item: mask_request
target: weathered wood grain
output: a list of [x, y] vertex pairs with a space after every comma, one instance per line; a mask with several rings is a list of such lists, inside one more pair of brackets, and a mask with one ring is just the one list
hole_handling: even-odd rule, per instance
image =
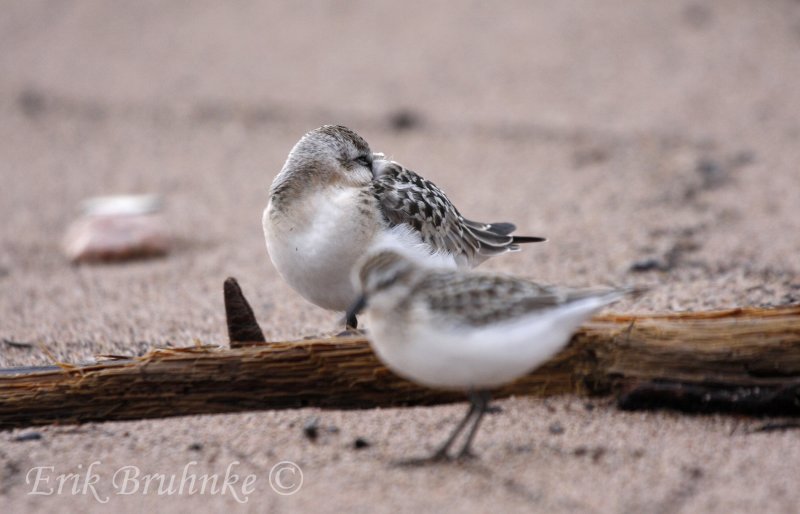
[[[462, 400], [463, 394], [426, 389], [397, 377], [380, 364], [363, 337], [336, 337], [287, 342], [256, 342], [238, 347], [212, 346], [154, 350], [139, 358], [78, 366], [64, 365], [40, 369], [4, 370], [0, 375], [0, 428], [60, 423], [151, 418], [168, 416], [310, 406], [342, 408], [431, 404]], [[495, 395], [620, 394], [621, 406], [631, 408], [673, 407], [688, 410], [726, 410], [759, 413], [800, 414], [796, 392], [800, 374], [800, 306], [771, 309], [750, 309], [651, 316], [604, 316], [593, 319], [576, 334], [568, 348], [533, 373], [497, 391]], [[740, 399], [746, 399], [746, 408], [735, 408]]]

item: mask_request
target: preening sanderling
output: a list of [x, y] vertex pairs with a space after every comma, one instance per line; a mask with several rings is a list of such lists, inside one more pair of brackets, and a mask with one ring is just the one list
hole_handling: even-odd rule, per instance
[[[324, 126], [308, 133], [295, 145], [281, 171], [273, 181], [262, 221], [269, 255], [281, 276], [307, 300], [326, 309], [344, 311], [357, 295], [349, 278], [352, 267], [370, 248], [389, 241], [429, 261], [457, 268], [470, 268], [497, 254], [518, 250], [520, 243], [543, 241], [540, 237], [512, 236], [515, 226], [509, 223], [479, 223], [464, 218], [439, 188], [415, 173], [371, 150], [367, 142], [354, 132], [344, 126]], [[356, 326], [355, 317], [348, 324]]]

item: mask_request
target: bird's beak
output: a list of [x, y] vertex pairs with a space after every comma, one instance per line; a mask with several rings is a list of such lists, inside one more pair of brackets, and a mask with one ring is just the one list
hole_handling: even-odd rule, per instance
[[365, 308], [367, 304], [367, 299], [365, 294], [361, 294], [358, 298], [347, 310], [346, 315], [346, 319], [352, 319], [356, 316]]

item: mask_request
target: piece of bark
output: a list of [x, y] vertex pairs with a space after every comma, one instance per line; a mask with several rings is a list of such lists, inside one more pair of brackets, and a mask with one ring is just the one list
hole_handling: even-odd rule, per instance
[[235, 348], [248, 343], [262, 343], [266, 342], [265, 338], [252, 309], [245, 297], [236, 279], [231, 276], [224, 281], [224, 300], [230, 348]]
[[[150, 418], [167, 416], [309, 406], [336, 408], [363, 408], [380, 406], [423, 405], [463, 400], [463, 394], [423, 388], [396, 376], [379, 363], [364, 338], [330, 338], [260, 344], [232, 349], [214, 346], [154, 350], [140, 358], [81, 366], [50, 367], [40, 370], [28, 368], [16, 375], [13, 370], [0, 370], [0, 428], [59, 423]], [[639, 384], [666, 380], [689, 385], [716, 383], [728, 388], [791, 388], [800, 378], [800, 306], [775, 309], [743, 309], [706, 313], [689, 313], [659, 316], [606, 316], [595, 318], [579, 330], [568, 347], [545, 365], [517, 381], [495, 392], [496, 398], [510, 395], [603, 394], [629, 390]], [[759, 414], [759, 408], [748, 405], [744, 412]], [[800, 415], [797, 404], [785, 414]], [[726, 410], [737, 411], [735, 400]]]

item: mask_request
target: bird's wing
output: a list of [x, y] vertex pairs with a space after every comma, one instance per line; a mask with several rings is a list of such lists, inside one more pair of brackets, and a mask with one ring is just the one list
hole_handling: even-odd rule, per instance
[[442, 191], [436, 185], [397, 163], [391, 162], [383, 167], [380, 174], [371, 184], [373, 194], [377, 199], [384, 217], [392, 226], [406, 224], [418, 232], [424, 242], [437, 252], [447, 252], [461, 258], [460, 260], [474, 266], [490, 256], [519, 249], [518, 243], [525, 242], [529, 239], [544, 240], [540, 238], [519, 238], [509, 235], [515, 228], [512, 224], [506, 223], [486, 224], [465, 219]]
[[503, 275], [450, 272], [434, 272], [416, 285], [414, 289], [422, 289], [414, 296], [426, 299], [427, 307], [433, 315], [445, 319], [457, 320], [468, 325], [479, 326], [513, 319], [559, 307], [585, 298], [617, 295], [621, 296], [621, 292], [615, 291], [581, 290], [563, 289], [541, 285], [533, 282]]

